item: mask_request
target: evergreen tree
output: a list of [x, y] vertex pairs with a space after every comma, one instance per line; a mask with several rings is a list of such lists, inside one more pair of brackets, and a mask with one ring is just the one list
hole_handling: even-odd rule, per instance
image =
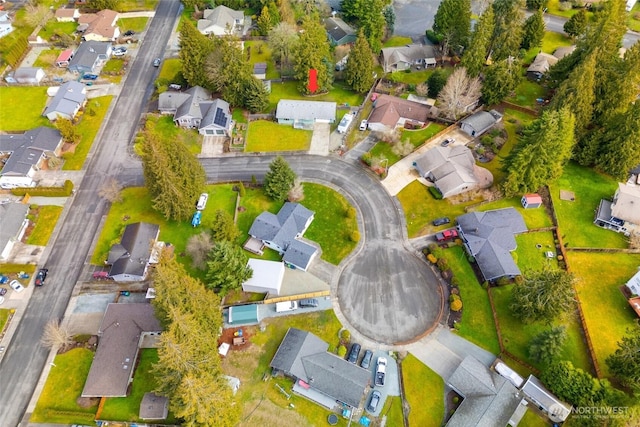
[[388, 5], [383, 8], [383, 9], [382, 13], [384, 17], [386, 25], [387, 34], [391, 35], [394, 31], [396, 16], [395, 12], [392, 6]]
[[524, 130], [522, 139], [509, 154], [504, 161], [504, 169], [506, 176], [503, 186], [505, 193], [510, 197], [518, 194], [535, 191], [542, 186], [554, 182], [562, 174], [564, 166], [571, 156], [573, 146], [575, 142], [574, 135], [574, 117], [567, 107], [559, 111], [553, 110], [545, 110], [541, 117]]
[[340, 9], [345, 19], [346, 20], [351, 22], [359, 19], [363, 15], [365, 11], [368, 6], [368, 0], [341, 0], [341, 5]]
[[264, 178], [264, 187], [266, 195], [277, 201], [282, 201], [286, 200], [288, 194], [291, 189], [294, 186], [296, 175], [284, 158], [277, 156], [271, 163], [269, 169]]
[[428, 96], [432, 98], [437, 98], [440, 92], [445, 85], [447, 81], [447, 77], [444, 72], [440, 69], [436, 69], [430, 76], [427, 81], [428, 89]]
[[233, 242], [239, 237], [240, 233], [235, 224], [232, 216], [228, 212], [218, 209], [216, 212], [215, 217], [211, 229], [211, 235], [214, 241], [216, 242], [224, 240], [226, 241]]
[[510, 307], [514, 316], [526, 324], [538, 321], [552, 322], [563, 315], [573, 312], [575, 304], [572, 275], [563, 270], [552, 270], [548, 268], [541, 271], [533, 271], [526, 274], [522, 283], [515, 285], [512, 291], [512, 302]]
[[525, 20], [523, 27], [523, 35], [521, 45], [523, 49], [527, 50], [533, 47], [537, 47], [541, 46], [545, 31], [545, 25], [542, 10], [538, 10]]
[[248, 259], [242, 248], [231, 242], [224, 240], [219, 240], [211, 250], [207, 264], [206, 286], [211, 289], [219, 289], [223, 294], [231, 290], [240, 288], [242, 284], [252, 277], [253, 271], [247, 264]]
[[488, 105], [494, 105], [499, 103], [509, 96], [511, 92], [515, 90], [520, 81], [520, 60], [506, 60], [497, 62], [488, 67], [482, 87], [482, 100]]
[[627, 329], [627, 334], [617, 343], [618, 347], [614, 353], [607, 357], [606, 362], [614, 376], [618, 378], [622, 383], [636, 391], [640, 391], [640, 325], [637, 324], [632, 327]]
[[532, 359], [537, 362], [547, 364], [549, 363], [558, 357], [562, 351], [567, 335], [565, 326], [558, 326], [551, 329], [545, 330], [534, 337], [529, 344], [529, 353]]
[[208, 83], [205, 71], [205, 63], [209, 53], [213, 50], [213, 46], [210, 40], [204, 35], [199, 32], [190, 20], [183, 20], [181, 24], [179, 37], [180, 43], [180, 47], [179, 56], [182, 68], [182, 74], [189, 85], [208, 87]]
[[273, 24], [268, 6], [266, 4], [262, 9], [257, 21], [258, 32], [263, 36], [266, 36], [273, 26]]
[[345, 81], [349, 85], [358, 93], [364, 93], [371, 89], [374, 81], [373, 72], [373, 54], [366, 39], [362, 31], [358, 35], [355, 44], [348, 57], [346, 65]]
[[306, 94], [311, 94], [309, 87], [309, 74], [311, 69], [317, 70], [317, 78], [318, 92], [322, 93], [328, 91], [331, 87], [333, 76], [333, 71], [331, 61], [330, 47], [324, 27], [316, 20], [312, 17], [304, 16], [302, 26], [302, 32], [296, 45], [293, 52], [295, 60], [294, 69], [294, 76], [299, 82], [298, 88], [301, 93]]
[[471, 0], [443, 0], [439, 6], [434, 19], [433, 31], [437, 34], [442, 35], [442, 42], [441, 42], [443, 53], [446, 54], [451, 50], [459, 52], [465, 48], [469, 42], [471, 15]]
[[249, 110], [251, 113], [255, 113], [267, 110], [269, 106], [269, 94], [262, 81], [251, 75], [245, 77], [243, 88], [243, 102], [242, 106]]
[[526, 0], [526, 8], [529, 10], [541, 10], [546, 8], [547, 6], [548, 0]]
[[492, 61], [498, 61], [512, 57], [517, 58], [523, 35], [522, 21], [524, 16], [521, 9], [522, 5], [522, 0], [496, 0], [492, 5], [494, 12], [494, 26], [491, 47], [491, 57]]
[[595, 133], [596, 137], [597, 147], [594, 147], [598, 154], [595, 157], [595, 164], [598, 169], [622, 181], [628, 177], [629, 171], [640, 163], [640, 102], [634, 102], [626, 113], [619, 113], [615, 116], [603, 127], [601, 132]]
[[375, 53], [379, 53], [382, 46], [381, 42], [385, 32], [385, 24], [386, 22], [382, 12], [384, 7], [384, 0], [369, 0], [367, 5], [363, 12], [359, 17], [359, 25], [367, 40], [371, 49]]
[[475, 29], [471, 37], [471, 41], [462, 58], [462, 64], [467, 70], [468, 75], [472, 77], [477, 77], [482, 70], [486, 62], [490, 47], [494, 29], [494, 12], [492, 7], [488, 7], [480, 17]]
[[585, 9], [580, 9], [580, 11], [572, 16], [563, 26], [564, 31], [570, 36], [575, 38], [581, 35], [585, 32], [587, 25], [587, 15]]

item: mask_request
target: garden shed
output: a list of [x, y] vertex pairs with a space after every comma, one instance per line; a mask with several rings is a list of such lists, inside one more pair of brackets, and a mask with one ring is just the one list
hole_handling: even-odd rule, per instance
[[228, 312], [228, 322], [230, 325], [251, 324], [255, 324], [259, 322], [258, 315], [258, 306], [255, 304], [248, 305], [236, 306], [229, 307]]
[[522, 207], [526, 209], [529, 208], [537, 208], [541, 206], [542, 204], [542, 199], [540, 195], [538, 194], [524, 194], [521, 200]]

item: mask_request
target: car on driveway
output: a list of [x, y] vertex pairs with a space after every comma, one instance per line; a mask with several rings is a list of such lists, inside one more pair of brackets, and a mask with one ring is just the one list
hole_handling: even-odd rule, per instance
[[109, 277], [109, 275], [107, 271], [96, 271], [92, 274], [92, 278], [98, 280], [108, 279]]
[[127, 30], [127, 31], [123, 33], [123, 36], [128, 37], [135, 35], [135, 31], [131, 30]]
[[347, 360], [349, 362], [355, 364], [357, 363], [358, 358], [361, 348], [360, 344], [354, 343], [351, 348], [348, 355]]
[[113, 49], [112, 54], [115, 56], [123, 56], [127, 53], [127, 49], [124, 47], [120, 47]]
[[359, 129], [361, 131], [365, 131], [367, 128], [367, 120], [362, 120], [360, 124]]
[[441, 146], [444, 147], [446, 147], [451, 144], [455, 142], [456, 141], [452, 138], [448, 138], [441, 142]]
[[366, 408], [368, 412], [373, 413], [376, 411], [381, 399], [381, 394], [379, 391], [375, 390], [371, 393], [371, 396], [368, 404]]
[[153, 62], [153, 66], [155, 67], [159, 67], [161, 63], [161, 59], [159, 58], [155, 58]]
[[14, 291], [18, 293], [23, 291], [24, 289], [24, 288], [21, 283], [17, 280], [12, 280], [9, 285]]
[[84, 74], [82, 78], [82, 79], [87, 80], [89, 80], [93, 81], [98, 79], [98, 75], [94, 74]]
[[366, 350], [363, 357], [362, 362], [361, 360], [360, 366], [365, 369], [369, 369], [371, 361], [373, 356], [373, 352], [370, 350]]
[[436, 234], [436, 241], [439, 242], [445, 242], [451, 240], [452, 240], [458, 237], [458, 231], [455, 229], [450, 229], [437, 233]]
[[439, 226], [443, 225], [448, 224], [450, 223], [450, 219], [447, 217], [440, 217], [442, 218], [438, 218], [432, 221], [432, 224], [435, 226]]
[[8, 282], [9, 278], [8, 277], [4, 275], [0, 275], [0, 284], [4, 284]]
[[377, 362], [376, 372], [374, 385], [380, 387], [384, 386], [385, 382], [386, 371], [387, 363], [387, 359], [384, 357], [378, 357]]
[[47, 268], [43, 268], [38, 271], [38, 272], [35, 279], [35, 285], [38, 286], [43, 286], [45, 282], [48, 273], [48, 269]]
[[7, 292], [7, 289], [5, 288], [0, 288], [0, 296], [4, 296]]
[[299, 301], [299, 306], [302, 307], [309, 307], [313, 308], [318, 307], [319, 303], [317, 299], [313, 298], [311, 299], [304, 299]]

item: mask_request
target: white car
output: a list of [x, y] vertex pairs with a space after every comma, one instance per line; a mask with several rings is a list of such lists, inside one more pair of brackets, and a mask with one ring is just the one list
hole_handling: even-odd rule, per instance
[[114, 48], [112, 52], [114, 56], [123, 56], [127, 53], [127, 49], [123, 47]]
[[20, 283], [20, 282], [16, 280], [12, 280], [9, 285], [14, 291], [18, 293], [23, 291], [24, 289], [24, 288]]
[[208, 199], [208, 193], [202, 193], [199, 197], [199, 198], [196, 205], [196, 209], [199, 210], [204, 210], [206, 206]]
[[360, 124], [359, 129], [361, 131], [365, 131], [367, 128], [367, 120], [362, 120]]

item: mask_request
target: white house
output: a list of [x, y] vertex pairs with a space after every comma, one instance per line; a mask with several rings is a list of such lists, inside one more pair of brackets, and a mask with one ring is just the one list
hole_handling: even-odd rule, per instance
[[284, 276], [285, 268], [283, 262], [255, 259], [248, 259], [248, 266], [253, 270], [253, 274], [251, 278], [242, 284], [242, 289], [246, 292], [267, 293], [275, 296], [279, 295]]
[[197, 28], [201, 33], [206, 35], [211, 34], [218, 36], [229, 34], [242, 35], [246, 34], [246, 20], [248, 20], [250, 27], [251, 17], [244, 17], [244, 12], [234, 10], [222, 5], [212, 9], [206, 9], [203, 13], [203, 19], [198, 20], [197, 24]]
[[0, 228], [0, 260], [7, 260], [15, 243], [20, 241], [24, 235], [29, 223], [27, 216], [29, 209], [28, 205], [20, 203], [5, 203], [0, 205], [0, 224], [3, 224]]
[[9, 18], [8, 12], [4, 11], [0, 11], [0, 37], [2, 37], [10, 33], [14, 30], [14, 28]]
[[317, 122], [320, 123], [334, 123], [336, 115], [337, 105], [335, 102], [312, 101], [298, 100], [289, 100], [283, 99], [278, 102], [276, 113], [276, 118], [279, 124], [291, 124], [294, 128], [301, 129], [313, 129], [313, 124]]
[[39, 84], [46, 76], [46, 75], [43, 69], [39, 67], [21, 67], [10, 73], [4, 78], [7, 83], [34, 84]]

